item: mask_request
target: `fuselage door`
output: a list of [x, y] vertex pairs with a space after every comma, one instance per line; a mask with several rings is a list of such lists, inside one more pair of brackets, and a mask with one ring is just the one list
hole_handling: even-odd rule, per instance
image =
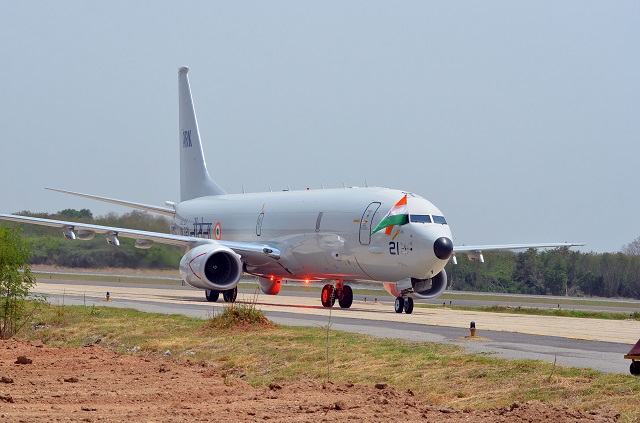
[[374, 216], [381, 204], [380, 202], [372, 202], [367, 208], [364, 212], [360, 221], [359, 240], [362, 245], [369, 245], [371, 238], [371, 231], [372, 229], [371, 224]]

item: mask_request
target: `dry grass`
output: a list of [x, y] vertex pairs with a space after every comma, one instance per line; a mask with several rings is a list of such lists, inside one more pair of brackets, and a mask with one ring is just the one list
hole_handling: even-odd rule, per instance
[[[458, 347], [442, 344], [381, 339], [331, 330], [329, 334], [331, 377], [334, 382], [387, 383], [402, 391], [409, 389], [435, 405], [447, 405], [459, 408], [484, 408], [508, 405], [513, 402], [537, 399], [557, 405], [566, 405], [588, 410], [603, 406], [613, 407], [623, 413], [621, 421], [640, 421], [640, 378], [627, 375], [602, 374], [592, 370], [560, 367], [553, 368], [552, 364], [528, 360], [504, 360], [465, 352]], [[97, 313], [89, 307], [64, 307], [64, 313], [58, 313], [53, 305], [42, 309], [38, 328], [32, 328], [27, 337], [41, 339], [54, 346], [75, 346], [98, 342], [122, 353], [138, 345], [140, 354], [160, 356], [167, 349], [172, 351], [171, 359], [203, 363], [230, 377], [238, 377], [256, 386], [263, 386], [273, 382], [303, 379], [326, 380], [326, 328], [288, 327], [242, 321], [241, 330], [236, 327], [219, 329], [210, 322], [178, 315], [147, 314], [131, 310], [99, 307]]]

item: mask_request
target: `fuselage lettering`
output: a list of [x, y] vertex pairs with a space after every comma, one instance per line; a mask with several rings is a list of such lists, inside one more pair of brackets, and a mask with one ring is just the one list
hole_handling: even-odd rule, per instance
[[191, 136], [191, 130], [183, 130], [183, 148], [185, 148], [192, 147]]

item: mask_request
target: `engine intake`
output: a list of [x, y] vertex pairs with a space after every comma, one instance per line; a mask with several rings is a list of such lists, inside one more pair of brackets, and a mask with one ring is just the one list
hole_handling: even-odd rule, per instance
[[242, 266], [238, 255], [232, 250], [217, 243], [208, 243], [189, 250], [182, 258], [180, 264], [180, 272], [183, 280], [190, 285], [196, 288], [221, 291], [224, 290], [233, 289], [238, 283], [243, 273]]
[[397, 283], [385, 283], [384, 288], [392, 295], [396, 297], [402, 296], [404, 290], [407, 296], [417, 299], [430, 299], [435, 298], [442, 294], [447, 287], [448, 278], [444, 269], [443, 270], [430, 279], [423, 279], [411, 278], [410, 281], [408, 279]]

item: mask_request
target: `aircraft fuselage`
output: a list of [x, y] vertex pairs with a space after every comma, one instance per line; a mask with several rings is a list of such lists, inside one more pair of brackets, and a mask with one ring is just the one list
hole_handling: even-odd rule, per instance
[[[434, 242], [441, 237], [452, 238], [449, 226], [445, 223], [432, 223], [436, 215], [443, 222], [442, 214], [432, 203], [416, 195], [397, 190], [375, 187], [231, 194], [202, 197], [176, 204], [176, 215], [172, 227], [172, 233], [179, 235], [267, 244], [280, 250], [281, 256], [277, 263], [266, 260], [264, 265], [254, 264], [246, 267], [245, 271], [258, 276], [297, 280], [317, 280], [380, 281], [393, 282], [407, 278], [426, 279], [438, 274], [448, 261], [437, 258], [434, 252]], [[390, 208], [406, 194], [411, 216], [432, 222], [411, 222], [405, 225], [395, 226], [389, 235], [382, 231], [371, 234], [372, 230]]]

